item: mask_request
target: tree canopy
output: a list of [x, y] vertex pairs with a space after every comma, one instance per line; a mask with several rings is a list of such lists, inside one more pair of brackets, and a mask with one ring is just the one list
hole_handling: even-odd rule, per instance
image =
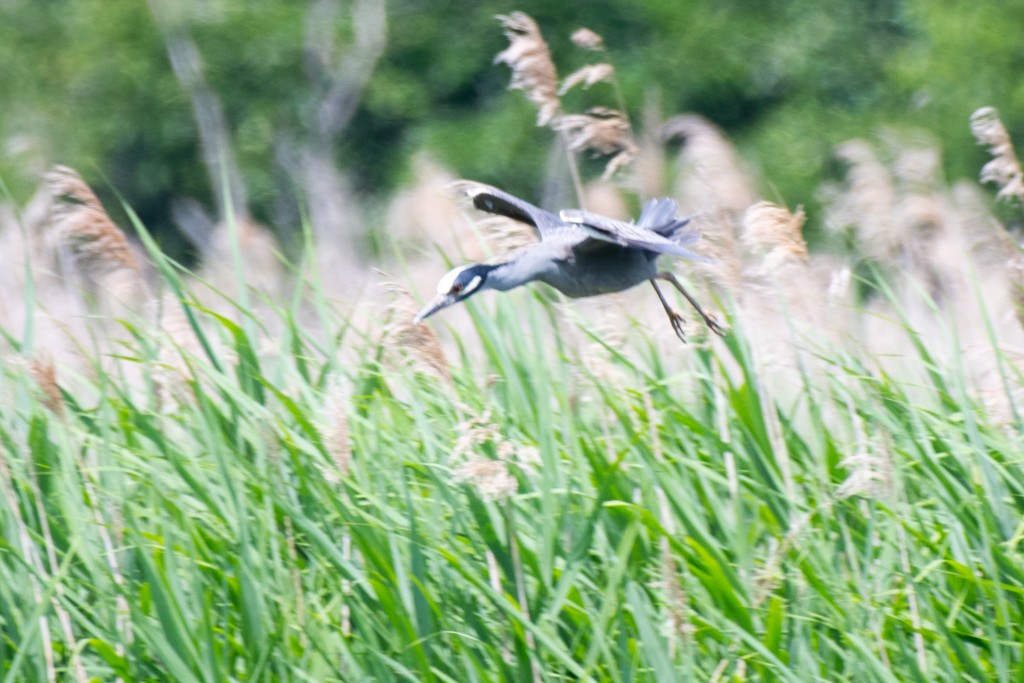
[[[167, 3], [173, 16], [160, 24], [162, 2], [129, 0], [11, 0], [0, 7], [0, 135], [3, 141], [0, 174], [16, 200], [24, 201], [45, 166], [61, 162], [81, 168], [99, 187], [115, 188], [149, 225], [171, 242], [170, 206], [176, 198], [195, 197], [209, 207], [216, 203], [203, 155], [193, 103], [172, 66], [168, 50], [168, 31], [185, 34], [197, 52], [206, 88], [218, 101], [253, 213], [282, 233], [294, 227], [302, 208], [296, 177], [286, 172], [294, 146], [305, 139], [346, 172], [359, 196], [384, 197], [402, 182], [412, 154], [426, 149], [460, 175], [532, 195], [541, 181], [552, 134], [535, 128], [536, 112], [518, 93], [507, 93], [508, 69], [491, 61], [507, 44], [493, 15], [519, 9], [537, 19], [563, 77], [589, 58], [569, 41], [570, 32], [584, 25], [603, 36], [631, 119], [640, 122], [644, 104], [654, 102], [664, 116], [696, 111], [722, 127], [763, 175], [766, 195], [790, 204], [815, 204], [814, 187], [828, 170], [831, 150], [840, 141], [886, 129], [923, 131], [942, 145], [948, 176], [974, 176], [985, 158], [966, 128], [969, 114], [980, 106], [995, 105], [1019, 139], [1024, 117], [1024, 48], [1010, 27], [1024, 24], [1024, 3], [987, 0], [936, 3], [923, 0], [721, 2], [717, 0], [597, 0], [581, 5], [524, 0], [513, 7], [498, 2], [397, 0], [387, 2], [383, 51], [369, 65], [365, 87], [354, 89], [357, 106], [335, 135], [315, 141], [315, 118], [325, 96], [324, 63], [358, 59], [369, 1], [321, 0], [298, 4], [264, 0]], [[607, 95], [600, 83], [578, 97], [581, 106]]]

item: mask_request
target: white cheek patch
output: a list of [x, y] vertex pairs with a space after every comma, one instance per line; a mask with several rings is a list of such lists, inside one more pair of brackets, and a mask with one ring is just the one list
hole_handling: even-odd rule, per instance
[[440, 281], [437, 288], [438, 294], [445, 294], [449, 293], [457, 277], [467, 266], [462, 266], [464, 267], [455, 268], [444, 276]]
[[482, 278], [479, 276], [475, 276], [465, 287], [463, 291], [463, 295], [468, 295], [477, 289], [482, 282]]

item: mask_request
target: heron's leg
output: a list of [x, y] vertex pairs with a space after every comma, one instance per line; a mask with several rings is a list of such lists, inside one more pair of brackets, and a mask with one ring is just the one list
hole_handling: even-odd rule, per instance
[[673, 329], [677, 336], [685, 343], [687, 342], [683, 326], [684, 320], [681, 314], [672, 308], [659, 288], [654, 278], [649, 280], [658, 296], [668, 316]]
[[689, 302], [711, 330], [715, 333], [721, 336], [725, 336], [726, 330], [710, 314], [706, 313], [696, 300], [685, 288], [678, 280], [673, 273], [666, 271], [657, 273], [656, 278], [668, 281], [676, 287], [679, 291]]

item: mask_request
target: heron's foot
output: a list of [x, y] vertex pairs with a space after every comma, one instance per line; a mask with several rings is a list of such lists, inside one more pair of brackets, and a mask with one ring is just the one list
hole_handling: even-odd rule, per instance
[[672, 328], [676, 335], [684, 344], [687, 343], [687, 338], [685, 332], [685, 319], [678, 311], [671, 309], [666, 309]]
[[718, 322], [718, 320], [711, 314], [707, 313], [703, 313], [703, 317], [704, 321], [710, 330], [719, 336], [724, 337], [728, 335], [728, 327]]

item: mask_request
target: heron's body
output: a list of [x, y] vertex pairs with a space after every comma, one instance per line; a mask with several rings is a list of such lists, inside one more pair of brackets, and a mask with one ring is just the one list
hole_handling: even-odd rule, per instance
[[653, 278], [657, 273], [656, 263], [658, 254], [593, 240], [582, 230], [574, 227], [514, 254], [509, 262], [507, 283], [500, 265], [495, 273], [496, 279], [491, 288], [502, 290], [517, 280], [515, 273], [529, 274], [531, 279], [550, 285], [568, 297], [581, 298], [623, 291]]
[[670, 280], [686, 296], [713, 330], [721, 331], [672, 275], [657, 269], [657, 258], [665, 254], [703, 261], [709, 261], [685, 248], [699, 241], [699, 233], [689, 225], [689, 220], [676, 218], [677, 203], [670, 199], [650, 200], [636, 223], [628, 223], [580, 210], [565, 210], [556, 215], [489, 186], [473, 184], [469, 193], [477, 208], [527, 223], [535, 228], [539, 242], [512, 253], [505, 262], [494, 265], [476, 264], [456, 268], [443, 278], [438, 288], [438, 295], [416, 318], [420, 320], [483, 289], [506, 291], [533, 281], [546, 283], [572, 299], [619, 292], [649, 280], [654, 286], [678, 334], [682, 337], [681, 316], [672, 310], [656, 285], [655, 279]]

